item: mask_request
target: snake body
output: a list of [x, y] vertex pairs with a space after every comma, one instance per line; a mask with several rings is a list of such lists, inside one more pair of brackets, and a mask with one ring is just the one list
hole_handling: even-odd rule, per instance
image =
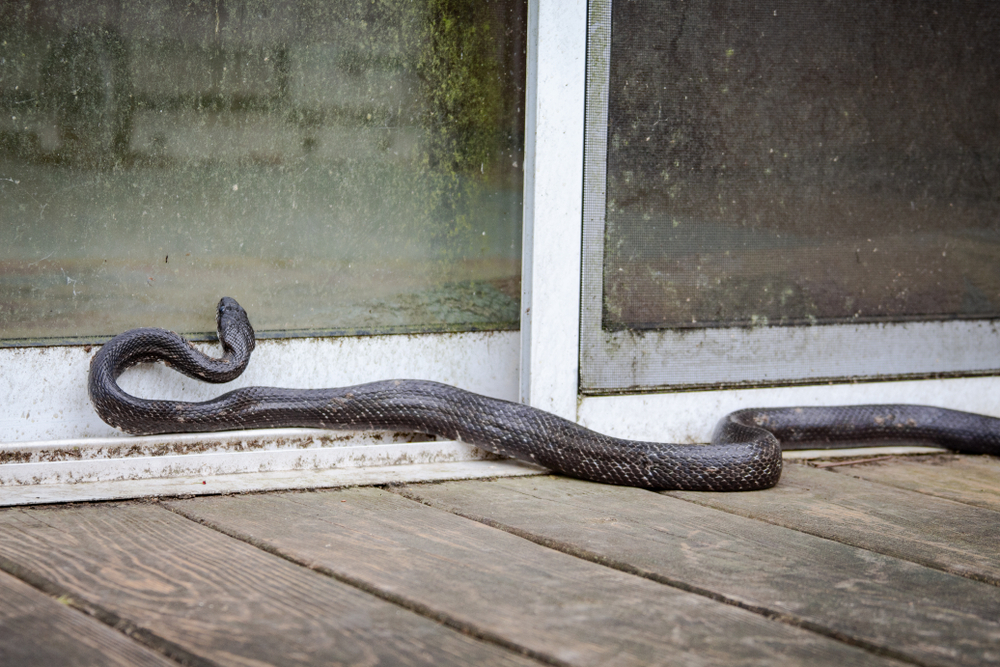
[[111, 425], [136, 435], [283, 427], [312, 427], [343, 430], [393, 430], [418, 432], [461, 441], [501, 455], [534, 463], [556, 472], [586, 480], [653, 489], [740, 491], [768, 488], [777, 483], [781, 473], [783, 448], [830, 448], [849, 443], [912, 440], [933, 443], [965, 453], [1000, 453], [1000, 419], [940, 408], [908, 405], [874, 405], [740, 410], [721, 419], [709, 445], [683, 445], [633, 441], [610, 437], [530, 406], [487, 397], [444, 384], [420, 380], [391, 380], [331, 389], [241, 388], [205, 402], [191, 402], [141, 399], [124, 392], [116, 381], [123, 371], [136, 364], [158, 360], [191, 377], [214, 383], [231, 381], [244, 371], [255, 345], [255, 334], [244, 309], [228, 296], [217, 305], [217, 325], [224, 353], [220, 358], [207, 357], [176, 333], [156, 328], [139, 328], [120, 334], [101, 347], [91, 362], [88, 390], [98, 415]]

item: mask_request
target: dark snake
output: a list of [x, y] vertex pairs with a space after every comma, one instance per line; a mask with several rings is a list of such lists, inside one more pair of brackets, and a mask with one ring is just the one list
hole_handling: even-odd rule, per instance
[[123, 391], [116, 381], [123, 371], [138, 363], [160, 361], [191, 377], [214, 383], [231, 381], [244, 371], [255, 345], [255, 334], [244, 309], [228, 296], [217, 305], [218, 334], [225, 354], [220, 359], [204, 355], [178, 334], [159, 328], [139, 328], [120, 334], [102, 346], [91, 362], [88, 389], [94, 408], [106, 423], [135, 435], [283, 427], [308, 427], [343, 430], [385, 430], [417, 432], [462, 441], [493, 453], [526, 461], [565, 475], [598, 482], [662, 490], [748, 491], [776, 485], [782, 470], [782, 449], [820, 449], [860, 443], [871, 445], [907, 441], [931, 443], [964, 453], [1000, 453], [1000, 419], [942, 408], [908, 405], [871, 405], [738, 410], [722, 418], [709, 445], [685, 445], [632, 441], [607, 436], [533, 407], [480, 395], [441, 383], [419, 380], [389, 380], [331, 389], [241, 388], [204, 402], [190, 402], [140, 399]]

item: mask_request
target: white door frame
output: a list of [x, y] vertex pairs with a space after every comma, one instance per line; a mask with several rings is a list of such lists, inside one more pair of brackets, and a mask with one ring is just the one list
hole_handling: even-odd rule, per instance
[[[581, 264], [584, 211], [583, 173], [587, 40], [608, 40], [599, 25], [588, 35], [586, 0], [538, 0], [529, 12], [529, 43], [536, 57], [529, 59], [527, 174], [525, 179], [524, 262], [522, 285], [521, 400], [608, 434], [627, 438], [687, 443], [706, 442], [717, 420], [732, 410], [754, 406], [825, 405], [892, 402], [926, 404], [1000, 416], [1000, 377], [979, 377], [856, 383], [850, 382], [764, 388], [671, 392], [610, 396], [583, 396], [579, 391]], [[603, 183], [588, 185], [588, 193], [602, 194]]]
[[[433, 379], [503, 399], [520, 400], [611, 435], [660, 441], [705, 442], [719, 417], [740, 407], [881, 402], [924, 403], [1000, 416], [1000, 378], [983, 377], [608, 396], [582, 396], [579, 392], [581, 249], [583, 213], [584, 114], [587, 40], [603, 37], [588, 34], [586, 0], [534, 0], [529, 3], [521, 331], [515, 332], [408, 335], [262, 341], [246, 374], [235, 385], [263, 384], [306, 387], [339, 386], [395, 377]], [[135, 439], [115, 432], [97, 419], [86, 396], [86, 377], [92, 350], [83, 346], [0, 348], [0, 500], [0, 505], [168, 494], [204, 493], [532, 473], [532, 467], [481, 460], [482, 453], [460, 443], [415, 441], [405, 434], [337, 434], [298, 429], [209, 436], [155, 436]], [[219, 392], [158, 366], [136, 369], [123, 378], [123, 385], [141, 395], [201, 401]]]

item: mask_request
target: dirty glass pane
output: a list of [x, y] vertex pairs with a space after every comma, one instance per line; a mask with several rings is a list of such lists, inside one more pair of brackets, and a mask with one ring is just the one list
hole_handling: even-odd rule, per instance
[[612, 3], [603, 314], [605, 330], [990, 318], [1000, 316], [1000, 16], [993, 1], [872, 2], [868, 0], [743, 2], [704, 0], [631, 0]]
[[258, 331], [272, 334], [444, 330], [517, 327], [519, 296], [526, 10], [524, 0], [189, 0], [0, 1], [0, 334], [8, 342], [100, 338], [137, 325], [159, 325], [188, 333], [214, 330], [214, 303], [225, 294], [246, 306]]

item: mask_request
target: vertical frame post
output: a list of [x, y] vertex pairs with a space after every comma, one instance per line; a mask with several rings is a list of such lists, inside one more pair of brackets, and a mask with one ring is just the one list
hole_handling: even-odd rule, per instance
[[528, 54], [527, 69], [521, 329], [520, 401], [570, 419], [576, 420], [578, 383], [580, 291], [583, 178], [584, 117], [586, 80], [587, 0], [530, 0], [528, 14]]

